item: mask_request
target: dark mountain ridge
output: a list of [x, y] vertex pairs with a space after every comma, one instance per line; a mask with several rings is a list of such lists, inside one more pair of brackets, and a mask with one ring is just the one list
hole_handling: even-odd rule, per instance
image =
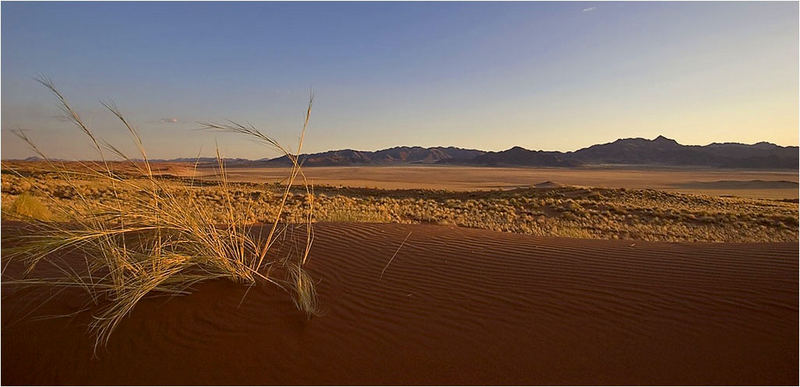
[[567, 153], [555, 151], [533, 151], [516, 146], [507, 150], [498, 152], [488, 152], [463, 162], [463, 164], [493, 166], [513, 165], [520, 166], [532, 166], [569, 167], [580, 166], [578, 162], [571, 160]]
[[[654, 139], [634, 138], [619, 139], [613, 142], [595, 145], [570, 152], [530, 150], [517, 146], [499, 152], [449, 147], [398, 147], [376, 151], [342, 150], [303, 155], [300, 158], [306, 166], [383, 165], [432, 164], [495, 166], [570, 167], [597, 165], [635, 165], [762, 169], [798, 169], [798, 146], [779, 146], [765, 141], [750, 145], [738, 143], [714, 143], [707, 145], [684, 145], [661, 135]], [[284, 157], [266, 161], [267, 165], [288, 165], [289, 160]]]
[[[335, 166], [358, 165], [387, 165], [410, 164], [434, 164], [446, 162], [459, 163], [468, 161], [487, 152], [478, 150], [453, 147], [437, 147], [425, 148], [418, 146], [400, 146], [376, 151], [358, 151], [350, 149], [338, 150], [312, 154], [302, 154], [299, 158], [304, 166]], [[264, 165], [287, 165], [291, 162], [284, 156], [263, 162]]]
[[699, 166], [723, 168], [789, 169], [798, 169], [798, 146], [785, 147], [765, 142], [761, 142], [750, 145], [738, 143], [713, 143], [705, 146], [680, 144], [676, 141], [663, 136], [659, 136], [652, 140], [640, 138], [619, 139], [611, 143], [595, 145], [569, 153], [569, 158], [581, 164], [618, 164], [641, 165], [690, 166]]
[[[781, 146], [766, 142], [747, 144], [727, 142], [704, 145], [683, 145], [662, 135], [654, 139], [634, 138], [619, 139], [613, 142], [594, 145], [570, 152], [531, 150], [516, 146], [504, 151], [485, 151], [452, 147], [439, 147], [401, 146], [375, 151], [361, 151], [350, 149], [335, 150], [318, 153], [300, 155], [300, 159], [305, 167], [370, 165], [379, 166], [406, 165], [443, 165], [559, 167], [572, 167], [598, 165], [636, 165], [757, 169], [798, 169], [798, 146]], [[291, 165], [289, 159], [285, 156], [277, 158], [253, 160], [234, 158], [225, 159], [227, 167], [262, 167]], [[202, 166], [216, 165], [216, 158], [177, 158], [168, 160], [163, 159], [154, 161], [195, 162]]]

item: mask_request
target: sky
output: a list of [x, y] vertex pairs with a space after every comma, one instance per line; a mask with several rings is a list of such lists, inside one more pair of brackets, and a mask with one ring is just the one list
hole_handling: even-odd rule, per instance
[[373, 150], [402, 145], [449, 146], [501, 151], [517, 145], [530, 149], [570, 151], [620, 138], [666, 136], [684, 144], [769, 141], [781, 145], [798, 145], [798, 2], [509, 2], [281, 3], [149, 2], [25, 3], [2, 2], [1, 158], [23, 158], [33, 154], [11, 131], [22, 128], [50, 158], [96, 159], [88, 140], [64, 118], [53, 96], [33, 79], [40, 75], [49, 76], [98, 136], [128, 153], [136, 152], [125, 129], [98, 101], [113, 101], [139, 131], [151, 159], [212, 155], [217, 145], [225, 157], [261, 158], [278, 156], [277, 152], [238, 135], [200, 130], [199, 122], [247, 121], [287, 146], [295, 147], [311, 89], [315, 99], [303, 152], [343, 149]]

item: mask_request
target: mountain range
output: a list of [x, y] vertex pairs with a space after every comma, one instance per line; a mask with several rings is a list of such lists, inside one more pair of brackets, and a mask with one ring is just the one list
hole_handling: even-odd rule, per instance
[[[619, 139], [613, 142], [596, 145], [570, 152], [531, 150], [516, 146], [504, 151], [486, 151], [453, 147], [437, 147], [401, 146], [375, 151], [361, 151], [348, 149], [301, 155], [300, 159], [305, 167], [370, 165], [377, 166], [408, 165], [451, 165], [496, 166], [565, 167], [606, 165], [673, 166], [753, 169], [798, 169], [798, 146], [781, 146], [766, 142], [753, 144], [729, 143], [714, 143], [707, 145], [684, 145], [661, 135], [654, 139], [634, 138]], [[262, 167], [291, 165], [288, 157], [252, 160], [239, 158], [225, 158], [226, 167]], [[199, 162], [200, 167], [217, 163], [215, 158], [178, 158], [154, 160], [165, 162]]]
[[[680, 144], [661, 135], [652, 140], [641, 138], [620, 139], [610, 143], [596, 145], [570, 152], [528, 150], [518, 146], [498, 152], [450, 147], [433, 147], [429, 148], [404, 146], [375, 151], [359, 151], [348, 149], [301, 155], [300, 159], [304, 166], [394, 165], [440, 164], [486, 166], [524, 166], [571, 167], [595, 165], [693, 166], [723, 168], [798, 169], [798, 146], [780, 146], [762, 141], [752, 145], [737, 143], [714, 143], [704, 146]], [[249, 162], [254, 166], [272, 166], [289, 165], [289, 160], [285, 156], [273, 159], [265, 159]]]

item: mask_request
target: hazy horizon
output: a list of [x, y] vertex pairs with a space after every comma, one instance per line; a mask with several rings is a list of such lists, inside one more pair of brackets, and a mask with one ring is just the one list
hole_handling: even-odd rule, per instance
[[98, 104], [98, 100], [113, 100], [139, 129], [150, 157], [162, 159], [211, 155], [217, 139], [225, 156], [255, 159], [277, 157], [249, 140], [226, 134], [193, 131], [199, 121], [247, 121], [291, 147], [296, 143], [310, 87], [315, 91], [315, 106], [303, 154], [342, 149], [375, 150], [401, 146], [453, 146], [499, 152], [517, 145], [532, 150], [570, 151], [623, 138], [665, 136], [685, 145], [704, 145], [715, 142], [755, 143], [765, 141], [784, 146], [798, 146], [798, 3], [640, 3], [592, 2], [536, 3], [7, 3], [2, 4], [2, 159], [24, 158], [33, 155], [10, 131], [23, 128], [52, 158], [87, 159], [95, 157], [77, 129], [63, 119], [53, 97], [32, 79], [39, 74], [50, 76], [99, 136], [135, 154], [124, 128]]
[[[339, 148], [335, 149], [329, 149], [316, 152], [310, 152], [302, 151], [303, 154], [345, 151], [349, 150], [363, 152], [372, 152], [404, 147], [409, 148], [420, 147], [428, 149], [431, 148], [443, 148], [454, 147], [453, 145], [435, 145], [429, 146], [413, 145], [405, 145], [401, 144], [384, 148], [370, 149]], [[553, 151], [567, 153], [574, 152], [595, 145], [600, 145], [613, 142], [619, 140], [634, 139], [632, 138], [622, 138], [589, 145], [585, 147], [562, 151], [560, 150], [536, 149], [524, 148], [529, 150], [551, 152]], [[197, 155], [190, 155], [186, 155], [164, 158], [152, 158], [155, 160], [194, 159]], [[477, 148], [471, 148], [455, 147], [460, 149], [485, 151], [494, 152], [501, 152], [519, 146], [516, 145], [505, 149], [495, 150], [489, 150]], [[738, 143], [736, 142], [727, 142], [723, 141], [706, 144], [686, 144], [678, 143], [684, 146], [703, 146], [722, 143]], [[2, 160], [21, 160], [29, 157], [36, 158], [36, 155], [32, 154], [30, 156], [15, 158], [7, 157], [3, 156]], [[222, 158], [232, 158], [249, 159], [244, 157], [239, 157], [235, 155], [224, 155], [223, 153]], [[267, 159], [279, 158], [283, 156], [277, 155], [272, 157], [261, 157], [253, 160], [268, 158]], [[86, 158], [88, 159], [63, 159], [66, 160], [92, 160], [99, 161], [99, 159]], [[770, 144], [786, 147], [799, 147], [796, 145], [788, 145], [788, 146], [771, 143]], [[130, 158], [134, 160], [141, 160], [141, 156], [137, 155]], [[203, 155], [202, 158], [214, 158], [216, 155]], [[644, 140], [655, 140], [655, 138], [648, 139]], [[743, 145], [755, 145], [755, 143]], [[667, 138], [670, 141], [675, 139]]]

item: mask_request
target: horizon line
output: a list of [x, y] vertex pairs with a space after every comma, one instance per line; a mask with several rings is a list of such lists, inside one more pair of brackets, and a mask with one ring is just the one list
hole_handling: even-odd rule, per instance
[[[305, 155], [317, 154], [331, 152], [349, 151], [360, 152], [376, 152], [399, 148], [419, 148], [423, 149], [442, 148], [452, 148], [471, 151], [478, 151], [486, 153], [495, 153], [504, 152], [516, 148], [520, 148], [528, 151], [537, 152], [560, 153], [566, 154], [575, 152], [595, 146], [611, 144], [618, 141], [629, 140], [644, 140], [653, 142], [661, 138], [665, 140], [670, 141], [682, 146], [698, 147], [702, 147], [719, 144], [735, 144], [749, 146], [754, 146], [760, 144], [767, 144], [785, 148], [800, 148], [800, 145], [782, 145], [767, 141], [759, 141], [751, 144], [733, 141], [717, 142], [712, 142], [704, 145], [696, 144], [683, 144], [674, 139], [661, 135], [659, 135], [652, 139], [648, 139], [643, 137], [626, 137], [607, 142], [594, 144], [573, 150], [568, 151], [533, 149], [517, 145], [501, 150], [486, 150], [449, 145], [445, 146], [440, 145], [434, 146], [408, 145], [399, 145], [371, 150], [347, 148], [332, 149], [316, 152], [308, 152], [299, 154], [300, 156]], [[173, 161], [181, 159], [196, 159], [217, 158], [214, 156], [178, 156], [170, 158], [153, 158], [148, 160], [154, 162]], [[230, 157], [222, 157], [223, 160], [231, 159], [253, 161], [274, 160], [286, 157], [286, 155], [276, 157], [252, 159], [232, 156]], [[31, 159], [46, 160], [38, 156], [32, 155], [25, 158], [0, 158], [0, 161], [24, 161]], [[52, 161], [102, 161], [99, 159], [75, 159], [53, 158]], [[138, 158], [131, 158], [132, 161], [144, 161], [144, 159]], [[126, 161], [124, 160], [112, 160], [115, 161]]]

